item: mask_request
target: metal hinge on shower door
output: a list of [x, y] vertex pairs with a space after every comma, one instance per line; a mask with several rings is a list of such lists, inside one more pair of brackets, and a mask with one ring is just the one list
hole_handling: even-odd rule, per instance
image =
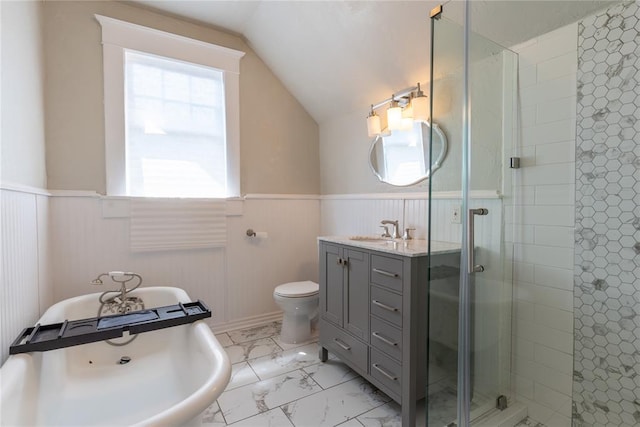
[[496, 402], [496, 408], [502, 411], [503, 410], [507, 409], [508, 404], [507, 403], [507, 397], [503, 395], [501, 395], [497, 397]]

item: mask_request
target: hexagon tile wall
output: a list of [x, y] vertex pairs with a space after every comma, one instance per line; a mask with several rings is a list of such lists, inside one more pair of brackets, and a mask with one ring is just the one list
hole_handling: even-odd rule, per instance
[[575, 330], [573, 401], [573, 426], [640, 426], [640, 84], [640, 12], [638, 4], [634, 2], [616, 5], [605, 12], [586, 19], [579, 24], [578, 53], [577, 139], [576, 164], [576, 223], [574, 311]]

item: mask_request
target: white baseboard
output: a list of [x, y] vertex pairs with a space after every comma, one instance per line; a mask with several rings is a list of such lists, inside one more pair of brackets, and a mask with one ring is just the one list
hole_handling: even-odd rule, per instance
[[208, 323], [214, 333], [220, 333], [264, 325], [273, 322], [282, 320], [283, 314], [281, 311], [244, 318], [222, 323]]

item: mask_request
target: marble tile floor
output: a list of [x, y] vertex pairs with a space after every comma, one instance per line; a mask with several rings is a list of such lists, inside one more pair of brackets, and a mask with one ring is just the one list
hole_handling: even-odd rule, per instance
[[[226, 350], [232, 364], [232, 376], [229, 384], [217, 401], [206, 410], [203, 420], [203, 426], [295, 426], [299, 427], [324, 426], [359, 427], [366, 426], [401, 426], [399, 405], [331, 355], [328, 362], [322, 364], [318, 357], [317, 333], [307, 342], [293, 345], [282, 343], [279, 339], [280, 322], [275, 322], [264, 326], [215, 335]], [[430, 386], [429, 408], [432, 426], [446, 425], [451, 421], [450, 414], [455, 414], [455, 386], [444, 373], [433, 371], [431, 377], [439, 380]], [[424, 425], [424, 404], [418, 412], [418, 425]]]

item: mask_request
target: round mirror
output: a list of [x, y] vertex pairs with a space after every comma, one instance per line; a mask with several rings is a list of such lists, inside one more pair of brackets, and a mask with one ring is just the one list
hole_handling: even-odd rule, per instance
[[407, 186], [415, 184], [429, 178], [434, 171], [439, 168], [447, 152], [447, 140], [444, 133], [437, 124], [433, 123], [433, 143], [432, 152], [434, 158], [430, 159], [429, 147], [430, 127], [429, 123], [424, 121], [416, 121], [410, 129], [383, 133], [375, 138], [371, 146], [369, 159], [371, 168], [376, 176], [382, 181], [395, 186]]

